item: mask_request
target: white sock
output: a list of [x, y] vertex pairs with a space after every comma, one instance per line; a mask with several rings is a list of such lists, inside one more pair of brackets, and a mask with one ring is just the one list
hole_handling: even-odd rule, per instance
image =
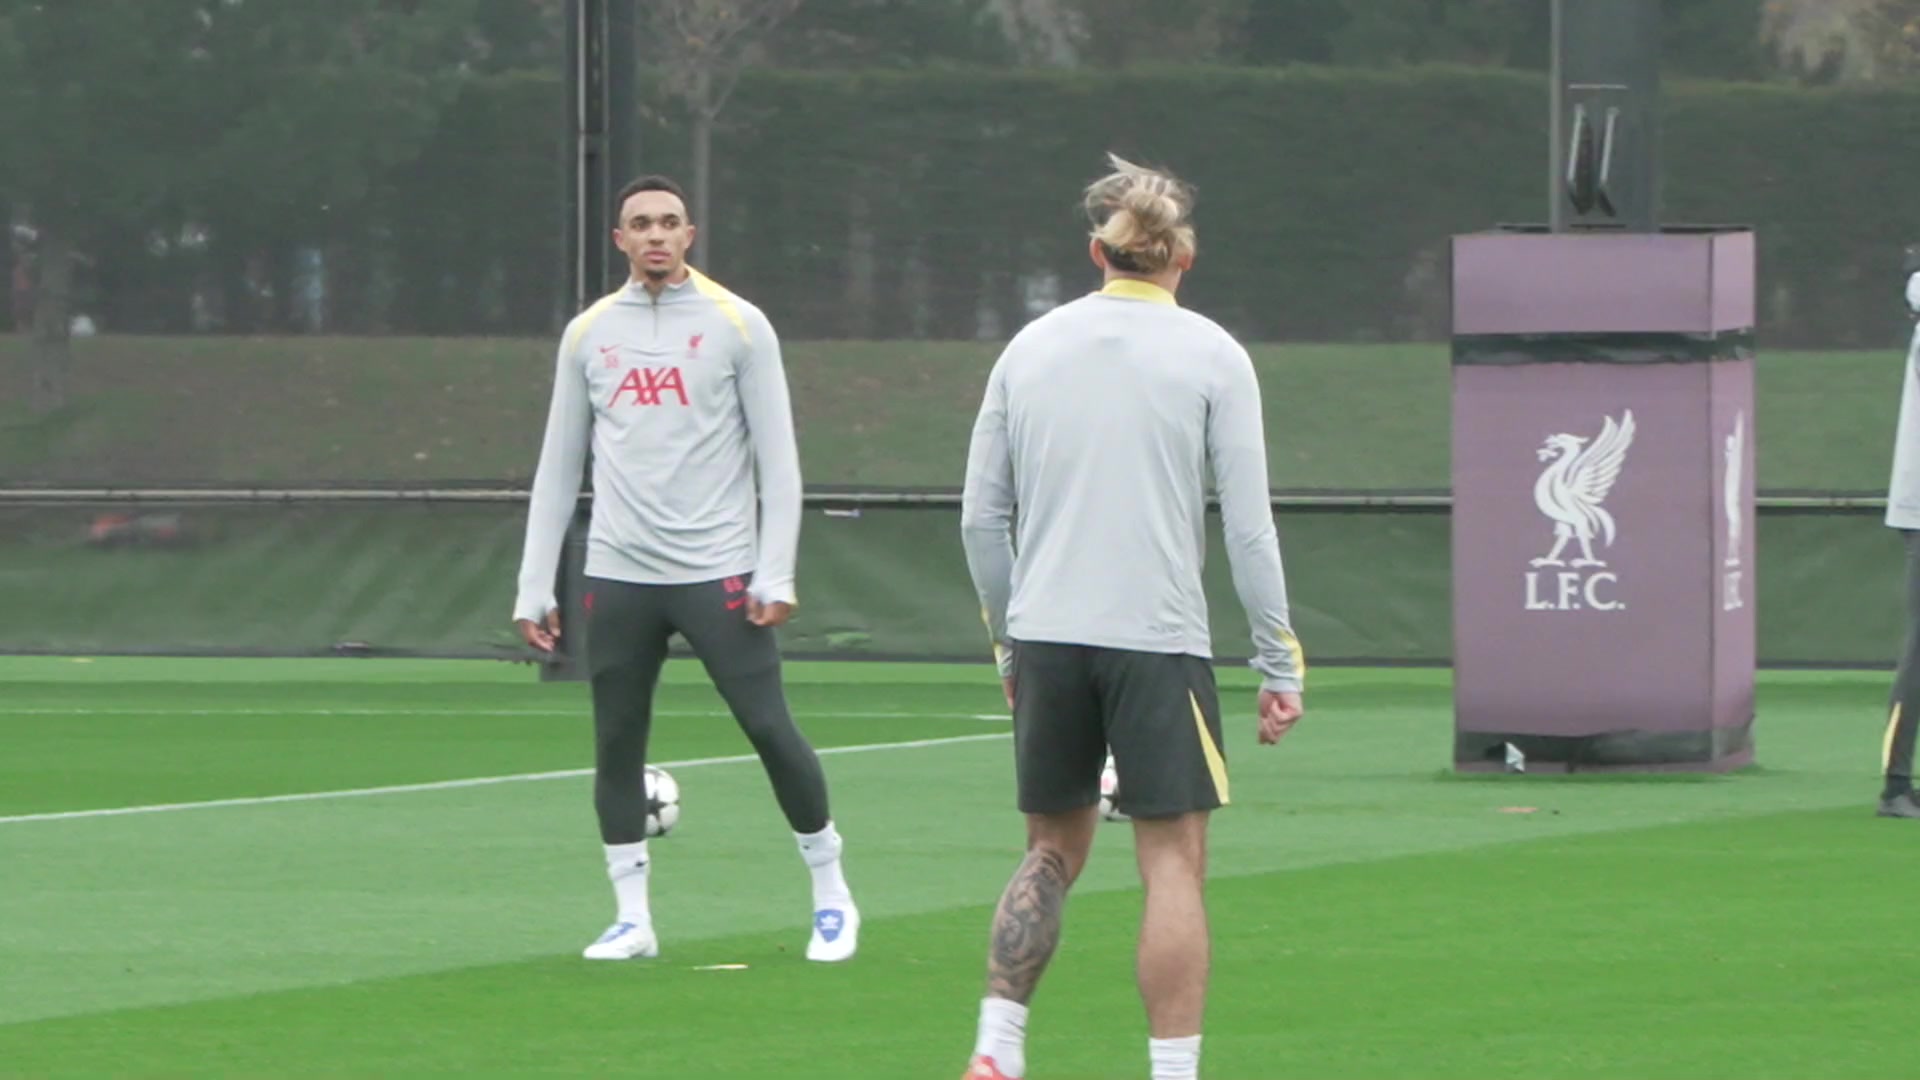
[[614, 888], [618, 909], [617, 921], [651, 927], [651, 921], [648, 888], [651, 869], [647, 849], [647, 841], [633, 843], [605, 845], [608, 874]]
[[1014, 1080], [1024, 1077], [1025, 1071], [1024, 1045], [1029, 1007], [1006, 999], [987, 997], [982, 1000], [978, 1031], [974, 1055], [991, 1058], [1002, 1074]]
[[833, 823], [829, 821], [823, 829], [813, 834], [795, 834], [799, 850], [811, 873], [814, 904], [816, 910], [848, 907], [852, 902], [851, 892], [843, 873], [841, 858], [844, 844]]
[[1197, 1080], [1200, 1054], [1201, 1035], [1187, 1037], [1149, 1040], [1152, 1080]]

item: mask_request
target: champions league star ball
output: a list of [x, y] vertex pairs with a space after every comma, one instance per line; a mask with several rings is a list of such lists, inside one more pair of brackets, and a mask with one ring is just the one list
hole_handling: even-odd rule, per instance
[[648, 838], [664, 836], [674, 828], [680, 816], [680, 795], [677, 781], [666, 771], [650, 764], [644, 771], [645, 790], [648, 806], [648, 813], [645, 824], [645, 831]]
[[1113, 756], [1109, 754], [1104, 763], [1100, 780], [1100, 789], [1099, 812], [1102, 819], [1111, 822], [1122, 822], [1130, 820], [1129, 816], [1117, 810], [1117, 800], [1119, 791], [1117, 770]]

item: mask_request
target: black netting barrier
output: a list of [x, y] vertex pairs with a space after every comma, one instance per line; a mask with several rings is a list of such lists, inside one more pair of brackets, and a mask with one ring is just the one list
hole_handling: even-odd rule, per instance
[[[280, 503], [265, 504], [116, 504], [0, 507], [0, 609], [17, 614], [0, 626], [0, 652], [522, 657], [508, 622], [525, 510], [519, 503]], [[809, 657], [980, 660], [986, 648], [951, 506], [815, 508], [805, 517], [800, 568], [801, 610], [782, 636], [790, 654]], [[1431, 511], [1281, 509], [1279, 520], [1300, 634], [1312, 661], [1445, 662], [1450, 653], [1448, 517]], [[1760, 518], [1758, 586], [1761, 658], [1764, 663], [1884, 665], [1902, 630], [1899, 543], [1870, 513], [1767, 513]], [[1207, 567], [1216, 647], [1223, 659], [1245, 656], [1247, 633], [1223, 559]]]

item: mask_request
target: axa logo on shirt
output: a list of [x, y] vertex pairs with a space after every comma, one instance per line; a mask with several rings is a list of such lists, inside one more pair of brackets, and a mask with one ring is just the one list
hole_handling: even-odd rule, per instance
[[690, 404], [681, 370], [677, 367], [636, 367], [630, 368], [614, 391], [608, 403], [609, 409], [621, 405], [654, 406], [675, 403], [685, 407]]

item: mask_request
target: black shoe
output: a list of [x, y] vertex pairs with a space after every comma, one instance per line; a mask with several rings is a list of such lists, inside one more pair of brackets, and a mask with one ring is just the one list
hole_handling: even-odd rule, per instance
[[1888, 798], [1883, 798], [1879, 804], [1877, 816], [1899, 818], [1920, 818], [1920, 803], [1911, 791]]

